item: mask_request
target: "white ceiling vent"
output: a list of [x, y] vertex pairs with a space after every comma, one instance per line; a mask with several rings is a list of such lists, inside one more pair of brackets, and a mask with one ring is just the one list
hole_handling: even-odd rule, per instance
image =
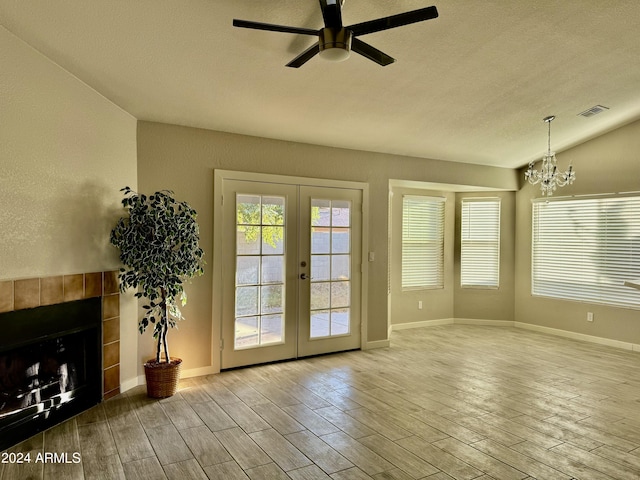
[[587, 118], [598, 114], [604, 111], [609, 109], [610, 108], [600, 105], [596, 105], [578, 114], [578, 116], [582, 116]]

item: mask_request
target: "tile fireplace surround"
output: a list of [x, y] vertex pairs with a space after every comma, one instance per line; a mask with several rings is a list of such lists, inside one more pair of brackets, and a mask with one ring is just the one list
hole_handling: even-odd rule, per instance
[[58, 304], [71, 301], [95, 297], [101, 297], [102, 301], [103, 399], [108, 399], [120, 393], [120, 309], [119, 302], [120, 298], [117, 271], [107, 271], [14, 280], [0, 281], [0, 313], [10, 312], [40, 306]]

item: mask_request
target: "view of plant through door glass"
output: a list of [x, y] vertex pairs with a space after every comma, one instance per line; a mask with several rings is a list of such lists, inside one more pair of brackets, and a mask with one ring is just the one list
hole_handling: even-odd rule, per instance
[[256, 347], [284, 342], [285, 256], [286, 250], [284, 233], [285, 229], [285, 198], [276, 196], [236, 194], [236, 273], [235, 302], [235, 331], [234, 348], [239, 349]]
[[310, 297], [310, 338], [321, 338], [340, 335], [350, 334], [350, 305], [351, 273], [350, 269], [351, 245], [351, 202], [340, 200], [311, 199], [311, 274]]

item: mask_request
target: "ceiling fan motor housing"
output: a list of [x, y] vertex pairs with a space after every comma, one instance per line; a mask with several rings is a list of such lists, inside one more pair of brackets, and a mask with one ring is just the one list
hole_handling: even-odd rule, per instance
[[350, 55], [352, 37], [352, 33], [350, 30], [343, 28], [322, 28], [319, 32], [319, 53], [322, 58], [333, 61], [345, 61]]

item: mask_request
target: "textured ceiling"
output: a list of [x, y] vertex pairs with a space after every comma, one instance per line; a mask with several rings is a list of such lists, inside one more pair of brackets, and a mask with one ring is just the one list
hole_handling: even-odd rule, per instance
[[[330, 63], [316, 56], [299, 70], [283, 66], [315, 41], [314, 37], [232, 28], [232, 18], [313, 28], [323, 26], [318, 0], [132, 0], [28, 0], [0, 0], [0, 24], [137, 118], [299, 142], [514, 168], [541, 157], [547, 146], [545, 115], [557, 115], [552, 125], [552, 148], [558, 151], [640, 118], [640, 5], [639, 1], [549, 0], [432, 0], [345, 0], [342, 20], [347, 25], [436, 4], [440, 15], [437, 19], [363, 36], [363, 40], [397, 59], [395, 63], [383, 68], [356, 54], [343, 63]], [[587, 119], [576, 115], [598, 103], [610, 109]]]

